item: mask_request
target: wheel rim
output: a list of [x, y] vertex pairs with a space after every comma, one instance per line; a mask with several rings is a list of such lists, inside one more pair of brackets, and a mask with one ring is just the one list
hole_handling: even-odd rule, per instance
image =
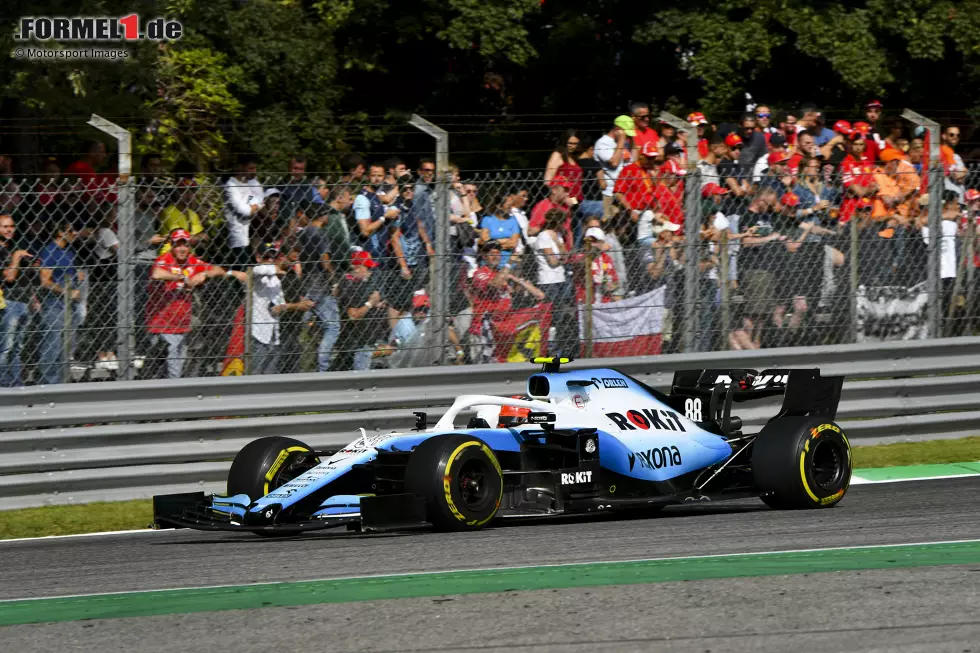
[[462, 464], [458, 473], [458, 488], [461, 501], [466, 508], [477, 513], [487, 502], [490, 494], [490, 485], [489, 478], [491, 470], [488, 463], [480, 459], [469, 459]]
[[844, 453], [838, 443], [825, 439], [817, 442], [813, 449], [811, 457], [811, 473], [815, 484], [823, 490], [837, 490], [844, 473]]

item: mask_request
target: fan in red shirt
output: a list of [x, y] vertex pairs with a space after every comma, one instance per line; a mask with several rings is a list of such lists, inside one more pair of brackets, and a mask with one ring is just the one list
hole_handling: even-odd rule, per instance
[[655, 145], [648, 143], [641, 148], [637, 162], [626, 166], [620, 173], [616, 181], [614, 191], [617, 198], [627, 211], [631, 211], [633, 222], [637, 221], [641, 213], [646, 210], [651, 210], [657, 206], [657, 196], [656, 191], [658, 183], [652, 173], [656, 163], [655, 158], [658, 154]]
[[185, 334], [190, 331], [192, 303], [191, 291], [209, 279], [226, 275], [225, 269], [205, 262], [190, 253], [190, 234], [182, 229], [177, 229], [171, 235], [172, 249], [156, 259], [153, 264], [148, 292], [149, 296], [146, 311], [148, 332], [158, 334]]
[[853, 131], [861, 134], [866, 140], [866, 146], [863, 155], [863, 160], [874, 162], [878, 160], [880, 149], [874, 138], [873, 129], [871, 125], [862, 121], [853, 123], [852, 127]]
[[875, 168], [874, 164], [866, 160], [864, 156], [868, 141], [861, 132], [855, 131], [850, 137], [850, 152], [840, 164], [843, 185], [845, 190], [845, 196], [841, 204], [839, 216], [840, 222], [848, 222], [853, 215], [860, 200], [864, 198], [872, 199], [878, 190], [874, 175]]
[[680, 163], [679, 150], [676, 146], [668, 145], [665, 149], [666, 162], [658, 169], [659, 182], [655, 191], [655, 195], [661, 212], [670, 222], [680, 225], [684, 224], [683, 200], [684, 186], [683, 179], [687, 172]]
[[645, 145], [649, 143], [656, 147], [659, 142], [660, 136], [658, 132], [650, 126], [652, 118], [648, 104], [636, 102], [632, 104], [630, 108], [635, 127], [635, 135], [633, 138], [634, 148], [638, 154]]
[[566, 243], [572, 243], [571, 216], [570, 208], [567, 202], [569, 198], [572, 186], [571, 182], [561, 177], [556, 177], [548, 184], [551, 189], [550, 195], [537, 203], [532, 210], [528, 226], [528, 235], [536, 236], [543, 230], [546, 222], [545, 217], [548, 212], [553, 209], [561, 210], [567, 214], [563, 229]]

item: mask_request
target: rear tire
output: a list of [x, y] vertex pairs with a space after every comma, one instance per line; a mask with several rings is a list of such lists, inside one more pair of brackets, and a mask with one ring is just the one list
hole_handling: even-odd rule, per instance
[[769, 506], [778, 509], [828, 508], [837, 504], [847, 491], [851, 477], [851, 451], [846, 436], [837, 424], [822, 417], [785, 417], [766, 424], [753, 445], [752, 465], [755, 484], [763, 493], [761, 498]]
[[503, 477], [499, 463], [489, 446], [478, 438], [461, 435], [442, 435], [425, 440], [413, 452], [406, 467], [405, 478], [406, 491], [418, 495], [425, 500], [428, 519], [436, 529], [455, 531], [477, 530], [490, 522], [499, 510], [503, 489]]
[[229, 472], [227, 486], [228, 495], [246, 494], [254, 502], [299, 475], [300, 470], [293, 470], [286, 464], [290, 453], [298, 451], [311, 451], [310, 447], [303, 442], [290, 438], [275, 436], [258, 439], [248, 444], [236, 455]]

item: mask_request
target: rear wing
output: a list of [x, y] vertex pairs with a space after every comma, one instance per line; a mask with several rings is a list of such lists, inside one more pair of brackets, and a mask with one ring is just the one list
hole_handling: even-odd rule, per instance
[[684, 410], [688, 399], [700, 399], [702, 403], [702, 422], [715, 424], [722, 433], [727, 435], [741, 429], [741, 419], [731, 416], [732, 403], [783, 395], [782, 406], [774, 418], [789, 416], [822, 416], [832, 420], [836, 417], [844, 376], [821, 376], [819, 369], [771, 369], [760, 371], [748, 369], [695, 369], [676, 371], [671, 388], [671, 403], [680, 410]]

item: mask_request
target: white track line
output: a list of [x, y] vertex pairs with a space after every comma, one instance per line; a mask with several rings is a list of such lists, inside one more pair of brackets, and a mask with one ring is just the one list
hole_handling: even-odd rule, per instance
[[80, 538], [104, 536], [141, 534], [163, 532], [172, 532], [176, 530], [172, 528], [164, 529], [148, 529], [141, 529], [89, 533], [59, 535], [21, 538], [4, 539], [0, 539], [0, 545], [10, 543], [61, 539]]
[[873, 480], [866, 479], [856, 476], [852, 477], [851, 485], [858, 485], [892, 483], [916, 481], [942, 480], [975, 477], [980, 476], [980, 473], [966, 473], [964, 474], [959, 474], [940, 476], [932, 476], [908, 478]]
[[519, 571], [529, 569], [575, 567], [585, 567], [598, 565], [686, 561], [706, 559], [736, 557], [760, 557], [784, 554], [827, 552], [943, 545], [980, 543], [980, 539], [967, 539], [849, 546], [752, 552], [735, 552], [689, 556], [673, 556], [654, 558], [526, 565], [506, 567], [439, 570], [334, 577], [288, 581], [283, 580], [215, 585], [121, 591], [99, 593], [30, 597], [0, 600], [0, 605], [16, 602], [97, 597], [168, 592], [211, 590], [246, 587], [258, 587], [272, 585], [291, 585], [348, 580], [365, 580], [413, 576], [432, 576], [458, 573]]
[[[172, 532], [176, 530], [186, 530], [188, 529], [140, 529], [74, 534], [5, 539], [0, 539], [0, 545], [8, 543], [15, 543], [29, 541], [64, 539], [105, 536], [142, 534], [160, 532]], [[932, 476], [896, 479], [876, 480], [869, 480], [856, 476], [852, 476], [851, 485], [859, 485], [921, 481], [954, 479], [980, 476], [980, 473], [967, 473], [944, 476]]]

